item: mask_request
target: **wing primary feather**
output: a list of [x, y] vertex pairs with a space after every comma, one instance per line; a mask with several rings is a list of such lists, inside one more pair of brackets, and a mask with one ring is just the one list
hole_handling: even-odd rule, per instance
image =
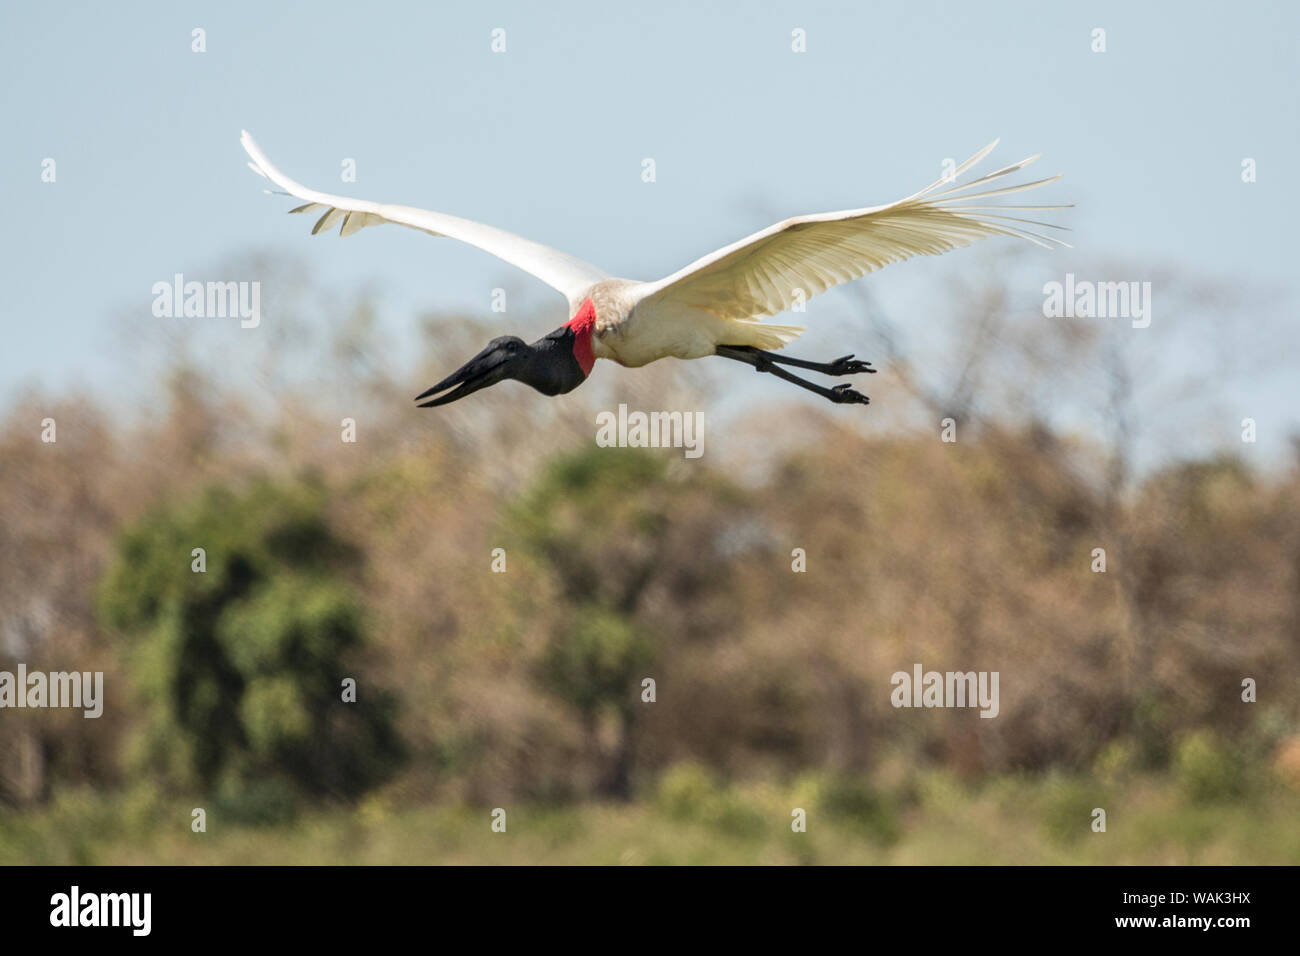
[[953, 173], [943, 177], [903, 200], [901, 202], [907, 202], [917, 199], [946, 184], [954, 181], [970, 168], [986, 157], [1000, 143], [1000, 137], [987, 145], [954, 169]]
[[[992, 219], [1023, 223], [1038, 226], [1065, 231], [1072, 231], [1070, 227], [1058, 224], [1029, 219], [1021, 217], [1009, 216], [988, 212], [986, 212], [975, 218], [983, 219]], [[960, 213], [964, 213], [969, 210], [961, 209], [952, 211]], [[995, 209], [1000, 207], [988, 207]]]
[[1021, 228], [989, 221], [985, 218], [963, 217], [979, 223], [985, 228], [992, 231], [1027, 239], [1045, 248], [1052, 248], [1053, 244], [1071, 248], [1068, 243], [1054, 237], [1046, 236]]
[[1041, 157], [1041, 153], [1007, 166], [949, 190], [937, 194], [930, 200], [937, 200], [941, 197], [953, 192], [967, 189], [1020, 170], [1031, 164]]
[[332, 207], [323, 214], [312, 229], [312, 235], [316, 235], [328, 229], [344, 215], [340, 209]]
[[371, 224], [376, 220], [370, 214], [359, 212], [348, 212], [344, 218], [343, 222], [340, 228], [340, 237], [347, 237], [359, 231], [366, 226]]
[[[962, 198], [972, 199], [1006, 194], [1025, 190], [1059, 180], [1064, 174], [1054, 176], [1013, 186], [978, 193]], [[940, 203], [969, 188], [978, 185], [980, 181], [974, 182], [945, 191], [926, 200], [931, 203]]]
[[[940, 204], [949, 202], [953, 200], [944, 200], [932, 204], [936, 208], [965, 211], [978, 210], [1002, 210], [1011, 209], [1024, 210], [1028, 209], [1035, 210], [1049, 210], [1075, 208], [1075, 203], [1051, 204], [1018, 204], [1014, 203], [987, 205], [965, 205], [957, 206]], [[972, 196], [965, 199], [975, 199], [979, 196]]]

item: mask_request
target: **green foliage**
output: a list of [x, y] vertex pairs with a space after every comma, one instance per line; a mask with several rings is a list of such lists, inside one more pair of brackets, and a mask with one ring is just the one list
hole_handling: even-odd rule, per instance
[[[0, 463], [6, 471], [0, 600], [21, 635], [37, 636], [46, 665], [104, 668], [109, 695], [104, 719], [29, 713], [19, 735], [0, 733], [0, 800], [38, 808], [81, 786], [153, 789], [124, 813], [155, 825], [201, 804], [218, 820], [265, 824], [319, 811], [303, 795], [349, 793], [387, 776], [395, 761], [367, 722], [382, 714], [367, 678], [356, 706], [338, 702], [338, 680], [386, 661], [402, 670], [403, 736], [416, 756], [407, 775], [366, 795], [393, 825], [343, 809], [296, 858], [411, 860], [423, 802], [457, 808], [574, 800], [555, 819], [583, 821], [592, 858], [642, 860], [1145, 862], [1297, 859], [1300, 742], [1293, 685], [1300, 472], [1256, 472], [1230, 460], [1172, 466], [1112, 495], [1092, 448], [985, 424], [978, 442], [939, 448], [921, 433], [866, 434], [792, 414], [782, 443], [765, 442], [774, 424], [736, 423], [736, 456], [685, 462], [670, 449], [591, 449], [590, 431], [549, 417], [511, 416], [469, 439], [441, 417], [416, 434], [403, 419], [367, 431], [366, 456], [318, 457], [302, 419], [262, 449], [255, 421], [231, 427], [221, 398], [206, 414], [196, 397], [160, 429], [125, 432], [104, 425], [102, 445], [66, 455], [28, 456], [30, 413], [15, 418]], [[901, 721], [880, 690], [892, 669], [917, 660], [963, 668], [1004, 660], [1032, 692], [1008, 697], [996, 722], [943, 713]], [[47, 830], [0, 823], [0, 854], [19, 859], [109, 860], [94, 829], [60, 839], [57, 828], [78, 826], [71, 805]], [[329, 483], [234, 486], [188, 497], [216, 475], [247, 476], [272, 456], [287, 472], [319, 459]], [[510, 852], [475, 842], [479, 817], [424, 846], [474, 861]], [[662, 786], [663, 809], [633, 802], [686, 757], [713, 771], [672, 770]], [[258, 836], [243, 834], [212, 858], [265, 858]], [[501, 545], [510, 553], [509, 575], [487, 574], [485, 553]], [[104, 568], [97, 620], [87, 597], [87, 568]], [[375, 587], [360, 606], [354, 544]], [[639, 703], [640, 677], [658, 679], [661, 704]], [[1240, 704], [1242, 676], [1260, 679], [1260, 704]], [[1111, 811], [1106, 838], [1088, 830], [1094, 806]], [[1092, 574], [1089, 552], [1105, 541], [1110, 571]], [[791, 573], [791, 548], [809, 548], [809, 574]], [[791, 808], [808, 809], [808, 834], [789, 831]], [[98, 830], [136, 833], [135, 824], [98, 816]], [[207, 549], [207, 573], [189, 571], [193, 547]]]
[[1048, 774], [1043, 784], [1043, 805], [1040, 812], [1047, 833], [1054, 840], [1062, 844], [1068, 845], [1091, 832], [1093, 810], [1097, 808], [1107, 809], [1106, 791], [1091, 781], [1076, 778], [1054, 772]]
[[1120, 737], [1112, 740], [1104, 745], [1093, 762], [1093, 773], [1102, 781], [1109, 784], [1125, 779], [1132, 774], [1139, 765], [1139, 753], [1136, 745], [1130, 737]]
[[693, 761], [684, 761], [670, 768], [661, 775], [658, 784], [657, 800], [659, 808], [668, 818], [681, 821], [704, 819], [722, 788], [714, 775], [707, 767]]
[[644, 450], [592, 448], [554, 461], [506, 517], [526, 549], [549, 565], [567, 598], [586, 603], [598, 602], [624, 611], [631, 608], [645, 582], [655, 571], [655, 538], [668, 522], [673, 487], [664, 458]]
[[872, 786], [866, 778], [833, 776], [820, 789], [819, 804], [832, 817], [845, 826], [859, 831], [881, 845], [890, 845], [898, 840], [901, 829], [898, 807], [885, 792]]
[[698, 823], [718, 832], [740, 837], [754, 837], [762, 834], [772, 821], [735, 790], [723, 784], [706, 767], [694, 762], [686, 761], [673, 766], [660, 777], [656, 804], [667, 818], [680, 823]]
[[627, 797], [630, 793], [632, 728], [637, 714], [639, 681], [654, 658], [654, 647], [637, 615], [641, 596], [663, 570], [662, 535], [670, 521], [676, 486], [662, 457], [642, 451], [595, 448], [557, 459], [506, 514], [507, 524], [572, 608], [556, 620], [537, 670], [543, 686], [581, 714], [590, 753], [599, 753], [594, 731], [602, 712], [617, 714], [618, 739], [611, 752], [601, 754], [600, 788], [605, 795]]
[[[752, 790], [742, 796], [718, 783], [699, 764], [671, 769], [661, 782], [657, 800], [628, 803], [576, 803], [563, 806], [521, 804], [510, 812], [510, 839], [488, 832], [482, 808], [365, 798], [360, 807], [314, 807], [286, 826], [222, 825], [197, 840], [187, 827], [193, 800], [171, 799], [149, 792], [58, 791], [47, 805], [24, 813], [0, 813], [0, 864], [336, 864], [341, 860], [359, 864], [817, 864], [1130, 865], [1137, 864], [1294, 865], [1300, 862], [1300, 796], [1286, 790], [1267, 788], [1248, 800], [1189, 807], [1170, 776], [1140, 774], [1099, 801], [1114, 807], [1106, 834], [1092, 834], [1085, 814], [1084, 835], [1059, 840], [1037, 825], [1060, 786], [1039, 776], [989, 779], [987, 789], [973, 789], [956, 806], [918, 805], [899, 817], [899, 840], [886, 844], [864, 837], [857, 825], [822, 810], [810, 810], [807, 833], [792, 833], [790, 808], [820, 805], [779, 788]], [[220, 816], [275, 818], [273, 794], [251, 790], [237, 809], [220, 800], [213, 804]]]
[[638, 678], [652, 659], [652, 648], [626, 617], [603, 609], [590, 607], [579, 609], [572, 628], [549, 646], [542, 664], [547, 684], [556, 693], [586, 715], [595, 715], [603, 705], [610, 705], [622, 712], [630, 710], [637, 699]]
[[[116, 558], [99, 586], [99, 609], [102, 622], [128, 636], [131, 673], [147, 714], [141, 737], [128, 751], [132, 769], [155, 767], [176, 784], [218, 789], [223, 802], [245, 819], [271, 821], [283, 818], [296, 794], [354, 796], [386, 777], [399, 753], [386, 698], [372, 690], [359, 695], [359, 703], [342, 702], [341, 679], [353, 675], [344, 664], [363, 644], [362, 611], [345, 574], [355, 562], [354, 552], [328, 528], [323, 490], [312, 484], [278, 486], [260, 481], [243, 494], [212, 488], [190, 504], [151, 513], [119, 537]], [[192, 570], [194, 548], [206, 551], [206, 571]]]
[[1240, 795], [1244, 790], [1244, 767], [1236, 754], [1220, 744], [1215, 734], [1208, 730], [1196, 730], [1186, 735], [1176, 747], [1173, 764], [1174, 775], [1182, 792], [1188, 800], [1197, 803], [1227, 800]]
[[280, 775], [263, 779], [243, 780], [228, 779], [220, 785], [215, 796], [214, 812], [217, 819], [254, 826], [273, 826], [287, 824], [298, 814], [299, 795], [291, 783]]

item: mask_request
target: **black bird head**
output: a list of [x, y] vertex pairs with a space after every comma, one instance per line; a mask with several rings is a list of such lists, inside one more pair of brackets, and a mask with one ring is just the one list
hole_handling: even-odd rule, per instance
[[567, 393], [585, 381], [594, 364], [592, 338], [595, 326], [595, 308], [589, 297], [582, 304], [571, 321], [530, 345], [515, 336], [498, 337], [477, 355], [452, 374], [416, 397], [421, 407], [434, 407], [455, 401], [473, 392], [507, 379], [518, 380], [549, 396]]
[[488, 346], [452, 374], [416, 397], [421, 407], [432, 407], [450, 403], [476, 391], [507, 379], [520, 381], [549, 396], [567, 393], [583, 383], [591, 367], [584, 368], [575, 347], [576, 333], [567, 325], [530, 344], [515, 336], [503, 336], [492, 340]]

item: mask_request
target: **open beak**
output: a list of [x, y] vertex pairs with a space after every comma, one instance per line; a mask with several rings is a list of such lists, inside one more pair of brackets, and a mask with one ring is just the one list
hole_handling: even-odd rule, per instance
[[[455, 372], [416, 397], [415, 401], [420, 402], [419, 407], [432, 407], [447, 404], [462, 398], [471, 393], [494, 384], [504, 379], [508, 364], [508, 357], [504, 349], [490, 345]], [[422, 400], [443, 392], [447, 393], [426, 401]]]

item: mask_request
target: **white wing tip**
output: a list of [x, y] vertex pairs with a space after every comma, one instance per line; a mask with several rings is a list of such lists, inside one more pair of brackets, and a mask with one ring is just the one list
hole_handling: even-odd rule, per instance
[[257, 173], [265, 178], [270, 179], [278, 184], [283, 185], [275, 169], [247, 130], [241, 130], [240, 142], [251, 161], [248, 165]]
[[259, 155], [260, 151], [257, 146], [250, 133], [246, 130], [241, 130], [240, 139], [240, 143], [252, 161], [249, 165], [253, 167], [259, 174], [266, 175], [261, 168], [260, 158]]

